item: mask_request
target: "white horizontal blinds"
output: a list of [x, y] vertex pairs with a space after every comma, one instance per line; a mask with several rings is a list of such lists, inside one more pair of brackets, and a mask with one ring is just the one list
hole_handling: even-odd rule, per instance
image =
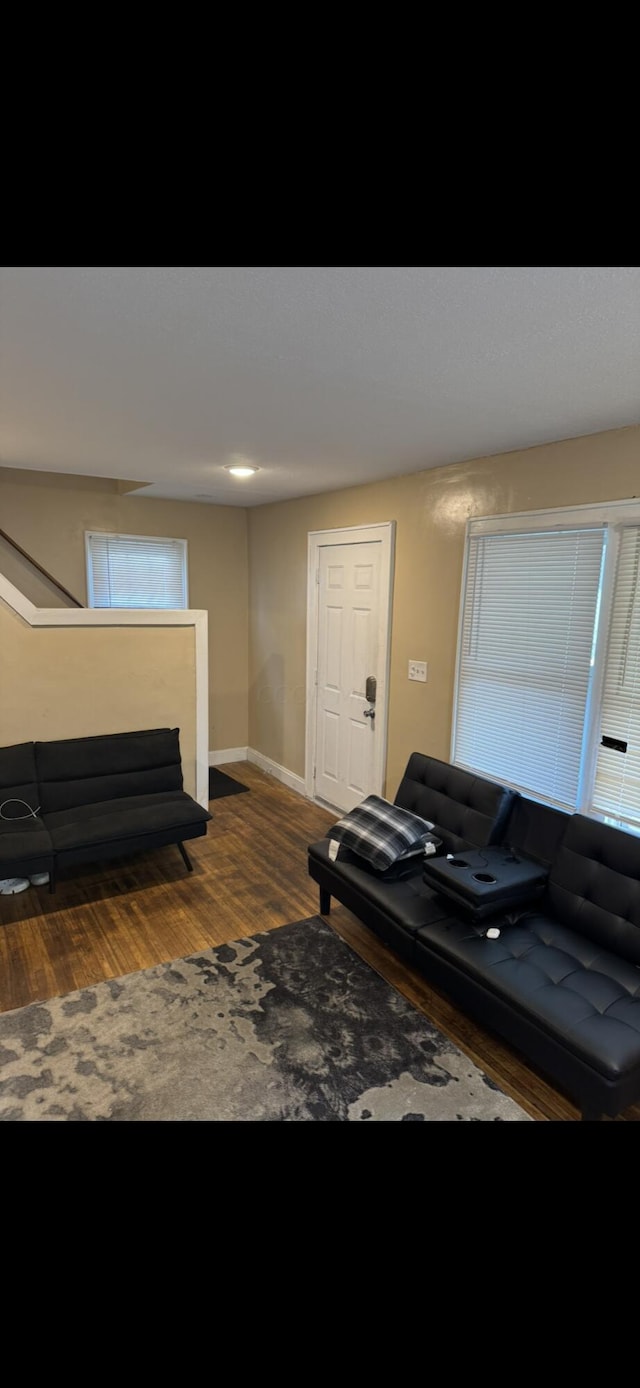
[[469, 538], [458, 676], [454, 761], [565, 809], [576, 805], [581, 763], [585, 714], [591, 675], [593, 639], [601, 575], [605, 530], [601, 527], [577, 530], [483, 535]]
[[91, 607], [107, 608], [182, 609], [187, 608], [186, 542], [179, 540], [103, 534], [91, 534], [87, 536], [89, 572], [89, 595]]
[[[607, 640], [607, 648], [592, 808], [595, 812], [635, 825], [640, 824], [640, 526], [629, 526], [621, 531], [612, 607]], [[602, 745], [602, 739], [618, 745]]]

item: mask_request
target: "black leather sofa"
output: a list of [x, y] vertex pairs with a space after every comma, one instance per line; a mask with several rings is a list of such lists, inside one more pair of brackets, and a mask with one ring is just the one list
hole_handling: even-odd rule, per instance
[[[438, 857], [419, 860], [400, 876], [377, 874], [353, 853], [340, 848], [331, 862], [328, 837], [308, 849], [308, 871], [320, 888], [320, 913], [328, 914], [333, 896], [466, 1012], [509, 1043], [571, 1098], [585, 1120], [615, 1116], [640, 1099], [640, 840], [633, 835], [581, 815], [567, 815], [432, 758], [414, 752], [410, 758], [394, 802], [431, 821], [443, 843]], [[482, 900], [483, 883], [475, 896], [443, 889], [443, 882], [457, 877], [445, 854], [462, 864], [459, 883], [487, 862], [499, 883], [502, 869], [507, 885], [501, 906], [497, 889], [489, 908]], [[507, 888], [514, 862], [525, 865], [531, 879], [531, 898], [514, 901]], [[496, 939], [487, 936], [487, 929], [500, 931]]]
[[0, 748], [0, 877], [31, 876], [44, 871], [50, 873], [50, 890], [54, 891], [57, 870], [71, 864], [93, 861], [176, 844], [189, 871], [193, 869], [183, 841], [204, 835], [212, 815], [184, 791], [178, 729], [163, 728], [98, 736], [26, 743]]

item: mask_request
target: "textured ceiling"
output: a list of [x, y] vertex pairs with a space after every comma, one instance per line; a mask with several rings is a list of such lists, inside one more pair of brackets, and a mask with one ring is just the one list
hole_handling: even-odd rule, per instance
[[[0, 269], [0, 466], [136, 480], [148, 495], [248, 506], [322, 492], [485, 455], [640, 423], [640, 267], [7, 267]], [[261, 468], [251, 481], [236, 482], [223, 469], [237, 454]]]

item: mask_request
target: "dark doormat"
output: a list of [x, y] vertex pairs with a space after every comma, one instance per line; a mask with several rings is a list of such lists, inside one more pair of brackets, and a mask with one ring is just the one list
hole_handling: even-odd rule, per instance
[[248, 791], [249, 787], [227, 775], [227, 774], [214, 767], [209, 767], [209, 801], [220, 798], [243, 792]]

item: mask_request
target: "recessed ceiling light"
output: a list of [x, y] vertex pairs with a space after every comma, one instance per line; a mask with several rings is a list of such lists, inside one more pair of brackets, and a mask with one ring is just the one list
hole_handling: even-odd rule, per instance
[[258, 472], [259, 468], [251, 464], [238, 460], [238, 462], [231, 464], [225, 466], [225, 470], [229, 471], [233, 476], [244, 478], [248, 477]]

